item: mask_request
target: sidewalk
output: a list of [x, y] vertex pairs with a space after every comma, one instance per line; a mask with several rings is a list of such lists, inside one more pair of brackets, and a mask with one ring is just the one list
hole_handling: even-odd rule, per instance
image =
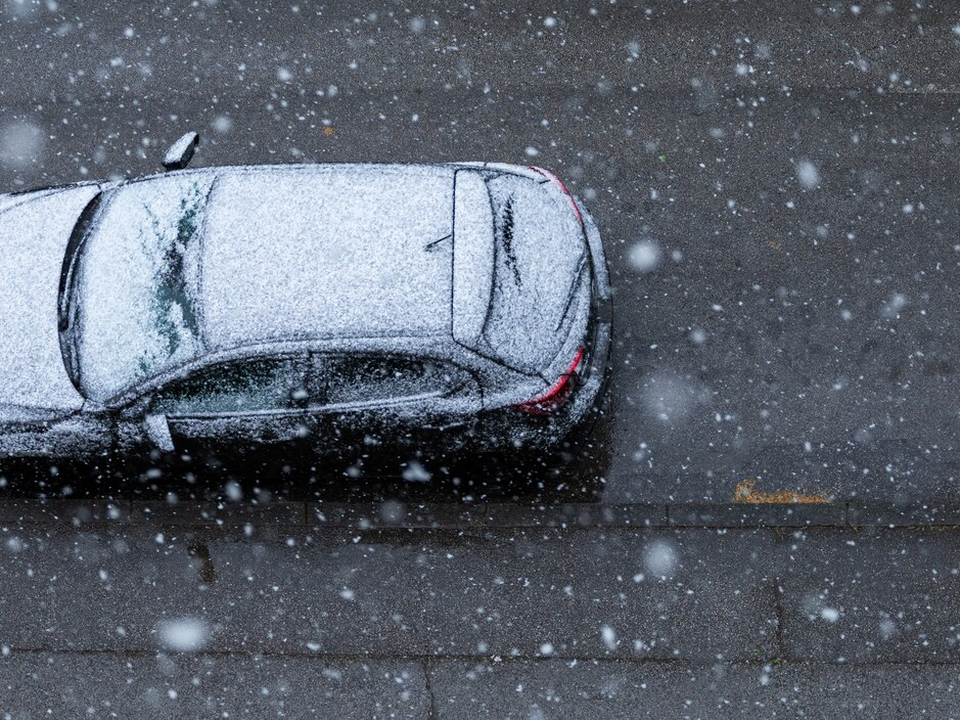
[[[49, 706], [54, 716], [108, 713], [154, 717], [260, 717], [282, 711], [291, 717], [504, 718], [741, 717], [748, 711], [770, 717], [960, 716], [960, 609], [960, 535], [955, 508], [845, 505], [733, 506], [566, 505], [539, 508], [492, 504], [474, 507], [275, 503], [268, 506], [3, 501], [0, 515], [0, 712], [31, 718]], [[164, 638], [164, 623], [187, 621], [203, 627], [196, 653], [181, 653]]]

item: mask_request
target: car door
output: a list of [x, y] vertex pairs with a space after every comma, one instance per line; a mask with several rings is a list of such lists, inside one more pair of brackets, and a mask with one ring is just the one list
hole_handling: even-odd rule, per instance
[[88, 460], [107, 454], [112, 447], [112, 428], [108, 418], [102, 415], [77, 412], [61, 412], [12, 406], [0, 406], [0, 475], [3, 460], [8, 458], [37, 457], [77, 460]]
[[469, 431], [481, 406], [480, 385], [468, 370], [449, 362], [428, 357], [375, 353], [346, 354], [336, 353], [313, 353], [307, 380], [307, 405], [310, 410], [310, 429], [318, 450], [325, 451], [352, 448], [369, 448], [415, 445], [441, 435]]
[[307, 363], [307, 355], [239, 359], [207, 366], [161, 388], [153, 394], [150, 403], [150, 418], [165, 418], [175, 448], [179, 451], [197, 448], [243, 447], [292, 443], [305, 436], [304, 379]]

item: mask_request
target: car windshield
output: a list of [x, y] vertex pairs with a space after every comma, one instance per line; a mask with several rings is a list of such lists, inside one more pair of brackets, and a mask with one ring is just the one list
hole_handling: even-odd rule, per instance
[[189, 173], [129, 184], [104, 194], [98, 213], [85, 237], [76, 244], [69, 285], [66, 290], [70, 327], [61, 326], [61, 332], [69, 332], [78, 384], [85, 396], [102, 402], [143, 380], [197, 357], [202, 349], [198, 322], [197, 291], [200, 223], [213, 178], [211, 173]]

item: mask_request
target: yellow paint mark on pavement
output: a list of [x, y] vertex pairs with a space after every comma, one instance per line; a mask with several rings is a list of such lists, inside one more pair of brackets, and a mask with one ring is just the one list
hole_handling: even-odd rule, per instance
[[737, 484], [734, 494], [734, 503], [752, 504], [765, 503], [773, 504], [782, 503], [797, 503], [826, 504], [831, 501], [824, 495], [812, 494], [804, 494], [784, 490], [773, 492], [763, 492], [756, 490], [756, 480], [751, 478], [744, 480]]

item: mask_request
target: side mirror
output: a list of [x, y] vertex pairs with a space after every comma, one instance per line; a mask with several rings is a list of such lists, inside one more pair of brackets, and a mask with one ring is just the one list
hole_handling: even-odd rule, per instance
[[174, 446], [172, 437], [166, 415], [160, 414], [148, 414], [144, 419], [144, 425], [147, 437], [151, 440], [158, 449], [164, 452], [174, 452]]
[[162, 160], [162, 164], [165, 170], [177, 170], [184, 169], [188, 164], [192, 158], [199, 143], [199, 137], [198, 133], [191, 131], [182, 136], [170, 146]]

